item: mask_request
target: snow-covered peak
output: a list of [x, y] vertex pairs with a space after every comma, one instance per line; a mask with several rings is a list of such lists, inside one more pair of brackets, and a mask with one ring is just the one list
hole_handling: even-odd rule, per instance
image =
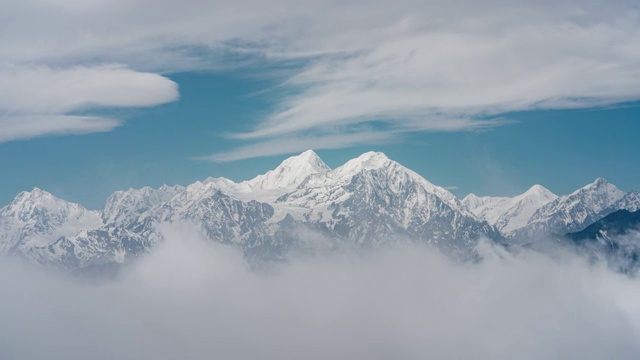
[[203, 184], [212, 183], [222, 187], [228, 186], [232, 186], [236, 183], [231, 180], [223, 177], [212, 178], [214, 177], [209, 177], [202, 182]]
[[455, 196], [445, 189], [431, 183], [415, 172], [388, 158], [383, 152], [367, 152], [333, 170], [311, 176], [299, 186], [298, 193], [290, 197], [307, 196], [311, 194], [322, 193], [334, 191], [339, 192], [343, 191], [345, 186], [352, 183], [355, 178], [360, 177], [371, 183], [374, 187], [383, 188], [390, 192], [401, 193], [410, 187], [419, 187], [429, 193], [434, 194], [454, 209], [464, 211]]
[[46, 246], [60, 237], [74, 235], [84, 229], [95, 229], [102, 225], [99, 211], [90, 211], [78, 204], [65, 201], [39, 188], [35, 188], [29, 192], [22, 192], [8, 205], [0, 210], [0, 250], [6, 251], [22, 246]]
[[314, 150], [310, 149], [308, 149], [300, 154], [289, 158], [282, 162], [293, 161], [293, 162], [298, 161], [305, 161], [311, 163], [315, 163], [319, 165], [317, 166], [323, 167], [327, 167], [327, 166], [321, 159]]
[[246, 184], [250, 185], [252, 189], [261, 190], [278, 189], [292, 187], [299, 185], [309, 176], [315, 174], [324, 173], [330, 170], [330, 169], [313, 150], [308, 150], [298, 155], [291, 157], [285, 160], [276, 168], [245, 182]]
[[361, 163], [363, 167], [370, 168], [377, 168], [391, 161], [384, 153], [380, 152], [373, 151], [369, 151], [364, 153], [358, 157], [350, 161], [354, 163]]
[[531, 202], [539, 204], [545, 204], [558, 198], [559, 197], [546, 188], [540, 185], [534, 185], [523, 193], [513, 197], [501, 197], [485, 196], [481, 197], [472, 193], [463, 198], [461, 202], [466, 207], [476, 213], [488, 207], [494, 208], [499, 204], [505, 205], [510, 204], [511, 205], [523, 201]]
[[546, 188], [540, 185], [534, 185], [524, 193], [514, 198], [518, 200], [522, 202], [522, 200], [534, 202], [539, 204], [542, 203], [547, 203], [554, 200], [558, 198], [558, 196]]
[[640, 194], [633, 190], [629, 192], [614, 205], [612, 210], [624, 209], [633, 212], [640, 210]]
[[48, 192], [37, 187], [35, 187], [30, 191], [25, 191], [21, 192], [15, 197], [13, 202], [16, 202], [41, 199], [46, 200], [44, 199], [52, 200], [57, 199], [55, 196]]
[[492, 206], [509, 198], [503, 197], [499, 197], [485, 196], [481, 197], [476, 195], [477, 194], [470, 193], [461, 200], [462, 205], [473, 213], [477, 215], [483, 210], [487, 207]]
[[552, 192], [543, 186], [538, 184], [534, 185], [525, 192], [524, 194], [532, 195], [551, 196], [556, 196]]
[[[595, 181], [591, 184], [589, 185], [601, 186], [605, 185], [610, 184], [607, 180], [602, 177], [599, 177], [595, 179]], [[589, 186], [588, 184], [587, 186]]]
[[603, 194], [607, 194], [613, 197], [621, 198], [626, 193], [614, 185], [603, 178], [599, 177], [594, 181], [573, 192], [570, 196], [581, 194], [589, 194], [594, 193]]
[[367, 152], [347, 162], [333, 171], [334, 175], [338, 177], [350, 176], [364, 170], [370, 170], [377, 169], [397, 163], [389, 159], [383, 152]]
[[473, 194], [469, 195], [463, 199], [462, 204], [470, 211], [479, 218], [486, 221], [490, 224], [496, 226], [504, 235], [509, 236], [513, 235], [517, 230], [527, 225], [529, 221], [535, 212], [542, 207], [558, 198], [559, 197], [547, 189], [540, 185], [534, 185], [525, 192], [514, 197], [479, 197]]
[[20, 194], [23, 194], [32, 197], [55, 197], [50, 193], [37, 187], [35, 187], [29, 192], [30, 191], [25, 191]]
[[50, 193], [36, 187], [31, 191], [25, 191], [18, 194], [11, 203], [1, 210], [1, 214], [4, 216], [12, 216], [20, 218], [28, 218], [37, 213], [40, 214], [44, 212], [61, 211], [70, 207], [76, 207], [80, 209], [84, 209], [80, 205], [71, 203], [56, 197]]
[[559, 197], [538, 210], [532, 217], [530, 222], [523, 231], [522, 235], [526, 237], [538, 237], [550, 232], [563, 233], [580, 230], [611, 212], [616, 203], [624, 197], [625, 193], [601, 177], [568, 195]]
[[103, 220], [107, 223], [111, 223], [118, 224], [128, 219], [130, 220], [134, 217], [151, 208], [156, 205], [169, 200], [186, 189], [180, 185], [172, 186], [164, 185], [158, 189], [154, 189], [149, 186], [138, 189], [131, 188], [126, 191], [118, 191], [111, 195], [107, 201], [103, 213]]
[[[347, 181], [356, 175], [364, 171], [373, 170], [379, 170], [384, 168], [388, 172], [410, 172], [419, 177], [418, 175], [394, 161], [388, 158], [383, 152], [367, 152], [355, 158], [348, 161], [344, 164], [338, 167], [327, 174], [329, 178], [339, 181]], [[317, 179], [320, 177], [316, 177], [313, 179]]]
[[614, 185], [610, 183], [603, 178], [597, 178], [594, 182], [579, 189], [566, 197], [568, 201], [573, 202], [578, 199], [584, 202], [594, 210], [599, 211], [614, 204], [625, 196], [625, 192], [621, 190]]
[[473, 193], [470, 193], [461, 200], [466, 203], [473, 204], [481, 202], [482, 199], [483, 198]]

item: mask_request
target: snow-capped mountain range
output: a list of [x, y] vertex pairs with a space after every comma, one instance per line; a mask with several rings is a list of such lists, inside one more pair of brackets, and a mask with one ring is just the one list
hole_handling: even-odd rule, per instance
[[409, 241], [432, 244], [452, 254], [471, 256], [479, 238], [488, 238], [499, 243], [530, 241], [554, 233], [577, 231], [619, 209], [635, 211], [640, 207], [640, 194], [633, 192], [625, 193], [601, 178], [569, 195], [557, 196], [538, 184], [516, 197], [479, 197], [472, 194], [460, 200], [444, 188], [435, 185], [379, 152], [368, 152], [335, 169], [330, 169], [312, 150], [285, 160], [275, 169], [247, 181], [237, 183], [224, 178], [211, 178], [186, 186], [164, 186], [158, 189], [146, 188], [115, 192], [107, 201], [103, 211], [93, 211], [55, 197], [40, 189], [21, 193], [8, 205], [0, 210], [0, 251], [20, 256], [30, 261], [69, 270], [105, 264], [131, 261], [151, 250], [163, 239], [159, 224], [186, 222], [196, 224], [210, 240], [237, 246], [248, 256], [279, 258], [290, 252], [347, 246], [362, 248], [379, 246], [392, 241]]

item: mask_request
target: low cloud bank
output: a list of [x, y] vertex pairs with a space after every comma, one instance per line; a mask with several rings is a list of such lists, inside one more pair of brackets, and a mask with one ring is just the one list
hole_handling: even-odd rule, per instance
[[434, 250], [402, 244], [363, 256], [348, 254], [299, 258], [263, 271], [251, 270], [237, 250], [203, 240], [196, 231], [182, 227], [165, 228], [166, 243], [124, 272], [118, 280], [85, 285], [71, 279], [34, 270], [5, 259], [0, 265], [0, 359], [13, 359], [345, 359], [637, 359], [640, 352], [640, 280], [591, 264], [578, 256], [563, 251], [552, 258], [533, 251], [520, 251], [515, 256], [484, 243], [480, 249], [485, 259], [476, 264], [454, 262]]

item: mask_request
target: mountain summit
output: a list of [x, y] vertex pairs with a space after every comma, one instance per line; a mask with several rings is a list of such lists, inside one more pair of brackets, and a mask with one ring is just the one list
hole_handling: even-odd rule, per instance
[[78, 204], [68, 202], [38, 188], [34, 188], [31, 192], [21, 192], [10, 204], [0, 210], [0, 251], [16, 254], [23, 256], [40, 257], [34, 254], [34, 249], [39, 249], [49, 246], [59, 238], [65, 236], [73, 236], [83, 230], [97, 229], [103, 225], [99, 211], [89, 211]]
[[559, 197], [540, 185], [535, 185], [522, 194], [514, 197], [481, 197], [471, 194], [461, 201], [445, 189], [433, 184], [415, 172], [390, 159], [382, 152], [368, 152], [332, 170], [311, 149], [285, 160], [276, 168], [249, 180], [237, 183], [226, 178], [211, 178], [186, 186], [165, 186], [158, 188], [131, 189], [114, 193], [101, 211], [90, 211], [77, 204], [67, 202], [39, 189], [21, 193], [8, 205], [0, 210], [0, 251], [20, 256], [30, 261], [69, 270], [111, 263], [132, 261], [150, 251], [164, 239], [159, 224], [185, 222], [196, 225], [207, 238], [239, 248], [249, 257], [281, 259], [291, 252], [314, 252], [321, 243], [321, 249], [377, 247], [389, 242], [408, 241], [432, 245], [457, 256], [472, 257], [479, 238], [487, 238], [501, 244], [522, 238], [533, 239], [552, 233], [563, 233], [582, 229], [591, 223], [619, 209], [635, 210], [640, 206], [640, 197], [636, 192], [625, 193], [601, 178], [571, 194]]
[[558, 198], [542, 207], [535, 212], [526, 226], [518, 230], [518, 236], [528, 238], [537, 238], [551, 232], [559, 234], [578, 231], [618, 209], [612, 207], [624, 197], [625, 193], [614, 185], [602, 178], [598, 178], [592, 183], [588, 184], [572, 193]]
[[302, 183], [309, 175], [324, 173], [330, 170], [330, 169], [313, 150], [307, 150], [299, 155], [291, 157], [285, 160], [276, 168], [245, 182], [253, 189], [265, 190], [286, 188], [296, 186]]
[[541, 185], [534, 185], [525, 192], [512, 198], [504, 197], [485, 197], [481, 198], [471, 194], [463, 199], [463, 204], [473, 213], [478, 217], [493, 225], [505, 235], [511, 237], [520, 229], [526, 226], [536, 211], [550, 202], [559, 197]]

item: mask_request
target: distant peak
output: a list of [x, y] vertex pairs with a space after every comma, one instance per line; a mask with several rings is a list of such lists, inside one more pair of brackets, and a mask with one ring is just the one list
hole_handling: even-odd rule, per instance
[[377, 152], [371, 151], [362, 154], [358, 157], [347, 162], [343, 167], [351, 168], [354, 167], [366, 169], [372, 169], [379, 168], [386, 164], [392, 162], [383, 152]]
[[381, 152], [370, 151], [365, 153], [364, 153], [357, 158], [357, 159], [361, 159], [363, 161], [379, 161], [377, 160], [384, 161], [388, 161], [390, 160], [385, 154]]
[[520, 201], [525, 200], [529, 202], [540, 203], [544, 203], [552, 201], [558, 198], [558, 196], [543, 186], [538, 184], [534, 185], [525, 192], [524, 193], [513, 198], [514, 201]]
[[298, 169], [304, 169], [308, 170], [309, 168], [315, 172], [323, 172], [331, 170], [313, 150], [308, 150], [300, 154], [290, 157], [286, 159], [275, 169], [272, 171], [281, 171], [285, 170], [290, 171]]
[[287, 158], [281, 162], [280, 167], [284, 164], [290, 163], [307, 162], [314, 162], [319, 160], [321, 161], [320, 157], [318, 156], [316, 152], [310, 149], [309, 149], [297, 155], [294, 155]]
[[614, 185], [609, 182], [605, 179], [601, 177], [596, 178], [592, 183], [586, 185], [582, 188], [578, 190], [598, 190], [605, 189], [614, 190], [618, 190], [618, 188]]
[[525, 192], [525, 194], [532, 195], [534, 195], [556, 196], [556, 195], [542, 185], [538, 184], [534, 185]]
[[[389, 168], [393, 165], [397, 165], [403, 168], [405, 168], [388, 158], [383, 152], [367, 152], [347, 162], [333, 171], [334, 176], [341, 177], [350, 177], [364, 170], [376, 170], [385, 168]], [[411, 170], [405, 169], [407, 171]]]
[[315, 151], [311, 149], [309, 149], [299, 154], [298, 157], [305, 158], [319, 158], [319, 157]]
[[290, 157], [285, 160], [277, 167], [273, 170], [271, 170], [266, 173], [246, 182], [253, 188], [260, 189], [272, 189], [285, 188], [298, 185], [311, 175], [329, 171], [330, 169], [313, 150], [308, 150], [298, 155]]
[[171, 186], [171, 185], [164, 184], [159, 188], [157, 189], [160, 191], [172, 191], [178, 189], [183, 189], [184, 187], [180, 185], [175, 185]]
[[599, 185], [597, 186], [609, 184], [609, 182], [605, 179], [601, 177], [599, 177], [592, 183], [595, 185]]
[[599, 177], [594, 182], [587, 185], [577, 190], [570, 195], [575, 196], [590, 196], [588, 197], [597, 196], [599, 197], [604, 196], [610, 201], [616, 201], [622, 198], [626, 193], [620, 189], [603, 178]]
[[463, 200], [463, 201], [476, 200], [481, 198], [477, 195], [473, 193], [470, 193], [464, 197]]
[[473, 193], [470, 193], [461, 200], [462, 204], [471, 209], [482, 208], [490, 205], [495, 204], [501, 201], [508, 199], [503, 197], [481, 196], [483, 197], [477, 195]]
[[24, 191], [18, 194], [8, 206], [10, 208], [14, 209], [43, 208], [52, 208], [66, 205], [71, 203], [57, 197], [52, 194], [37, 187], [36, 187], [29, 191]]
[[31, 191], [30, 193], [35, 194], [49, 194], [48, 192], [37, 187], [34, 187]]
[[55, 197], [50, 193], [37, 187], [35, 187], [30, 191], [25, 191], [19, 194], [18, 197], [29, 197], [27, 198], [36, 197]]
[[473, 193], [469, 193], [471, 194], [466, 195], [461, 201], [465, 206], [472, 207], [476, 207], [483, 201], [480, 197]]

